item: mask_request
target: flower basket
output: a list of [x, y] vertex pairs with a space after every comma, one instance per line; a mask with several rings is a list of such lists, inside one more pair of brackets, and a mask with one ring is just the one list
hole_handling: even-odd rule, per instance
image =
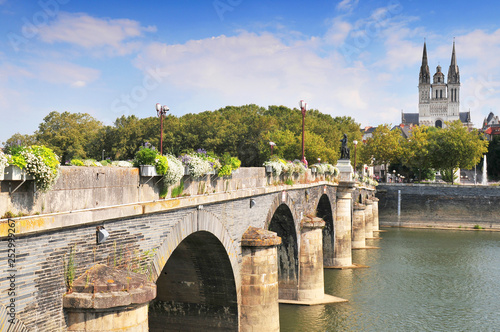
[[140, 165], [140, 174], [141, 176], [150, 177], [157, 176], [156, 170], [155, 166], [151, 165]]
[[25, 171], [14, 165], [7, 166], [4, 170], [3, 174], [4, 180], [16, 181], [27, 180], [33, 180], [33, 176], [29, 175], [27, 175]]

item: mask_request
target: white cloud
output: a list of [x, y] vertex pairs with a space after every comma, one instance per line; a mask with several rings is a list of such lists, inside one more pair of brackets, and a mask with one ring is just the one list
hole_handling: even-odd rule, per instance
[[342, 11], [350, 11], [354, 9], [357, 5], [359, 1], [360, 0], [342, 0], [337, 6], [337, 10]]
[[258, 103], [262, 106], [283, 104], [294, 108], [299, 99], [305, 99], [311, 107], [333, 115], [350, 115], [362, 122], [379, 121], [379, 115], [369, 111], [375, 108], [375, 101], [382, 85], [372, 86], [371, 75], [362, 64], [356, 64], [351, 67], [346, 66], [342, 56], [334, 51], [324, 56], [318, 56], [317, 40], [300, 41], [285, 44], [273, 35], [243, 32], [235, 37], [220, 36], [215, 38], [190, 41], [184, 44], [168, 45], [158, 43], [150, 45], [136, 58], [136, 65], [147, 73], [147, 68], [158, 66], [166, 78], [162, 89], [168, 90], [174, 88], [192, 92], [194, 96], [208, 95], [221, 101], [220, 107], [230, 104]]
[[35, 64], [33, 69], [36, 73], [36, 77], [44, 81], [55, 84], [64, 84], [75, 87], [83, 87], [99, 78], [100, 74], [98, 70], [91, 68], [83, 67], [75, 64], [63, 62], [64, 63], [45, 62]]
[[343, 20], [339, 17], [336, 17], [332, 22], [331, 26], [326, 33], [324, 38], [326, 43], [331, 45], [337, 46], [341, 45], [346, 39], [352, 29], [352, 25], [348, 22]]
[[39, 28], [39, 32], [41, 40], [48, 43], [67, 43], [77, 45], [90, 50], [100, 49], [104, 48], [109, 55], [123, 55], [128, 54], [139, 48], [140, 44], [133, 41], [134, 38], [141, 37], [144, 32], [152, 32], [156, 31], [156, 27], [151, 26], [145, 27], [141, 26], [139, 22], [128, 19], [105, 19], [97, 18], [81, 13], [77, 14], [61, 13], [56, 20], [48, 25]]

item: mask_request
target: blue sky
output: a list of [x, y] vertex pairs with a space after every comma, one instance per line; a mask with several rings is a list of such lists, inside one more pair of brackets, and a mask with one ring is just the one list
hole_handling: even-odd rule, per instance
[[86, 112], [109, 125], [119, 116], [134, 114], [141, 118], [155, 115], [156, 102], [168, 105], [172, 114], [180, 115], [218, 109], [225, 106], [250, 104], [297, 106], [300, 99], [305, 99], [310, 107], [335, 116], [351, 116], [363, 126], [400, 122], [401, 111], [418, 112], [418, 77], [424, 38], [427, 42], [429, 64], [432, 75], [438, 63], [447, 74], [454, 36], [461, 77], [461, 111], [470, 110], [476, 128], [491, 110], [498, 115], [500, 76], [500, 47], [499, 4], [493, 1], [471, 2], [460, 0], [452, 2], [379, 0], [305, 1], [218, 0], [196, 1], [108, 1], [46, 0], [34, 1], [0, 0], [0, 143], [15, 133], [32, 134], [50, 111]]

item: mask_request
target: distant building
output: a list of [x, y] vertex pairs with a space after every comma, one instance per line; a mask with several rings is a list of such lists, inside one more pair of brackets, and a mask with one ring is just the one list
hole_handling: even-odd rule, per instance
[[490, 141], [492, 140], [494, 136], [499, 135], [500, 135], [500, 120], [498, 116], [495, 116], [491, 111], [488, 116], [484, 119], [482, 128], [481, 130], [484, 134], [486, 138]]
[[438, 65], [431, 85], [429, 68], [427, 58], [426, 43], [424, 42], [422, 61], [419, 77], [419, 113], [402, 113], [401, 123], [405, 125], [424, 125], [429, 126], [442, 127], [446, 121], [454, 121], [459, 120], [467, 127], [472, 128], [470, 112], [459, 112], [460, 104], [460, 77], [459, 68], [457, 64], [455, 50], [455, 42], [453, 42], [453, 46], [447, 81], [445, 81], [445, 76], [441, 70], [441, 66]]

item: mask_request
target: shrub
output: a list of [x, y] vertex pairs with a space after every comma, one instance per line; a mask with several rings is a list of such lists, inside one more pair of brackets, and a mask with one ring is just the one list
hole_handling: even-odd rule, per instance
[[43, 146], [38, 146], [34, 145], [27, 149], [23, 150], [20, 154], [26, 162], [26, 172], [34, 177], [38, 189], [42, 191], [47, 191], [55, 182], [59, 174], [59, 163], [58, 156], [50, 149]]
[[157, 154], [155, 161], [155, 165], [157, 174], [161, 175], [165, 175], [169, 167], [169, 165], [168, 160], [166, 156], [158, 155]]
[[136, 152], [134, 162], [135, 166], [146, 165], [155, 165], [156, 155], [157, 157], [157, 152], [153, 146], [151, 146], [147, 141], [144, 145], [140, 147], [139, 151]]
[[84, 166], [84, 164], [82, 160], [78, 159], [72, 159], [70, 163], [70, 165], [75, 166]]
[[166, 157], [168, 164], [168, 168], [163, 178], [163, 185], [168, 188], [171, 185], [181, 180], [184, 174], [184, 167], [181, 161], [173, 155], [168, 154], [164, 157]]

